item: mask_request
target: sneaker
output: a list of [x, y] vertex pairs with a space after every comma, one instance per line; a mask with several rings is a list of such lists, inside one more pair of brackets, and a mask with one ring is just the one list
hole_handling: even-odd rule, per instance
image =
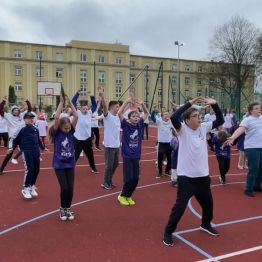
[[130, 197], [126, 197], [126, 199], [130, 206], [131, 205], [135, 205], [135, 201]]
[[252, 192], [248, 191], [245, 190], [244, 193], [246, 196], [251, 197], [255, 197], [255, 196]]
[[116, 188], [118, 186], [116, 185], [115, 184], [111, 182], [110, 184], [109, 184], [112, 189]]
[[201, 230], [208, 233], [209, 234], [214, 236], [218, 236], [219, 234], [217, 230], [210, 225], [206, 226], [202, 225], [200, 226], [200, 230]]
[[74, 220], [74, 212], [71, 211], [70, 208], [66, 208], [66, 215], [68, 220]]
[[163, 237], [163, 243], [167, 246], [171, 246], [169, 247], [174, 246], [174, 242], [172, 238], [172, 235], [170, 235], [165, 233]]
[[162, 173], [158, 173], [156, 176], [157, 179], [161, 178], [162, 176], [163, 178], [163, 174]]
[[109, 190], [113, 189], [112, 185], [106, 182], [105, 182], [101, 184], [101, 187], [105, 189]]
[[64, 208], [60, 207], [60, 219], [63, 221], [67, 220], [67, 212], [66, 208]]
[[99, 146], [94, 148], [97, 150], [100, 151], [102, 150]]
[[254, 187], [253, 190], [255, 192], [262, 192], [262, 188], [260, 187]]
[[95, 168], [90, 170], [92, 171], [90, 172], [95, 173], [99, 173], [99, 171]]
[[11, 163], [16, 164], [14, 165], [18, 164], [18, 161], [14, 158], [12, 158], [11, 161]]
[[119, 195], [118, 198], [119, 203], [122, 205], [126, 206], [130, 205], [129, 202], [128, 202], [126, 197]]
[[36, 191], [37, 187], [36, 189], [35, 185], [34, 185], [30, 187], [30, 193], [32, 197], [37, 197], [38, 195], [38, 193]]
[[177, 181], [175, 180], [173, 181], [171, 181], [171, 185], [172, 187], [176, 187], [177, 185]]
[[222, 179], [220, 176], [219, 179], [221, 185], [225, 185], [226, 183], [225, 179]]
[[237, 166], [239, 170], [240, 168], [241, 170], [245, 168], [244, 167], [240, 165]]
[[81, 150], [80, 157], [83, 157], [84, 156], [84, 152], [82, 151]]
[[44, 161], [43, 160], [40, 156], [39, 159], [40, 161]]
[[163, 161], [163, 165], [167, 166], [165, 165], [167, 165], [167, 161]]
[[22, 194], [25, 199], [31, 199], [32, 197], [32, 195], [30, 193], [30, 187], [24, 187], [22, 190]]

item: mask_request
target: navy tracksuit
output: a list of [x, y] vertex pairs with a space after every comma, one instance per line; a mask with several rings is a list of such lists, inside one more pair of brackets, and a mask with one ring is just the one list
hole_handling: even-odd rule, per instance
[[44, 147], [39, 137], [39, 132], [37, 128], [35, 126], [31, 125], [22, 125], [17, 131], [15, 135], [14, 136], [13, 145], [13, 149], [15, 149], [18, 144], [20, 148], [23, 153], [22, 155], [24, 163], [25, 168], [24, 187], [27, 187], [35, 185], [37, 177], [39, 173], [40, 169], [40, 152], [39, 148], [44, 149]]

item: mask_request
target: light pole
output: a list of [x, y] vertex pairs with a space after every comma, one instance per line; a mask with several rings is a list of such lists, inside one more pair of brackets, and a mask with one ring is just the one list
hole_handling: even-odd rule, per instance
[[178, 63], [177, 70], [177, 84], [178, 100], [178, 104], [180, 104], [180, 60], [179, 56], [180, 52], [180, 47], [185, 45], [184, 44], [184, 43], [177, 41], [174, 42], [174, 43], [178, 48], [177, 59]]
[[[39, 59], [40, 67], [39, 78], [41, 83], [42, 71], [41, 73], [42, 69], [41, 71], [42, 67], [42, 54], [40, 54]], [[43, 109], [42, 108], [41, 94], [40, 96], [40, 102], [39, 100], [40, 105], [39, 106], [39, 110]]]

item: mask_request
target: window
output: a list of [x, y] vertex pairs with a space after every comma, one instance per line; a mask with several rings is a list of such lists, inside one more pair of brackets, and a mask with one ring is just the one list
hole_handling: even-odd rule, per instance
[[43, 58], [43, 54], [42, 51], [36, 51], [36, 59], [39, 60]]
[[40, 72], [40, 67], [36, 67], [36, 76], [38, 77], [42, 77], [44, 75], [44, 71], [43, 67], [41, 67], [41, 71]]
[[81, 53], [80, 56], [80, 61], [83, 62], [87, 61], [87, 58], [86, 54]]
[[198, 72], [202, 72], [203, 68], [202, 70], [202, 66], [198, 66]]
[[158, 89], [158, 96], [162, 96], [162, 88], [160, 86]]
[[105, 57], [101, 55], [99, 57], [99, 63], [104, 63], [105, 61]]
[[116, 84], [121, 84], [122, 82], [122, 73], [120, 72], [116, 72], [115, 77]]
[[21, 49], [15, 49], [14, 52], [14, 57], [17, 58], [22, 58], [22, 53]]
[[63, 69], [64, 68], [56, 68], [56, 77], [58, 78], [62, 78], [64, 76]]
[[118, 85], [116, 85], [115, 90], [115, 94], [116, 98], [120, 97], [122, 93], [122, 86]]
[[215, 84], [215, 78], [211, 77], [209, 80], [209, 83], [212, 84], [210, 85]]
[[87, 82], [87, 70], [80, 70], [80, 82]]
[[15, 76], [21, 76], [22, 74], [22, 67], [20, 66], [15, 66]]
[[103, 71], [99, 71], [98, 74], [98, 82], [101, 83], [105, 83], [105, 72]]
[[171, 83], [175, 85], [176, 84], [176, 80], [177, 78], [174, 74], [171, 78]]
[[81, 84], [80, 87], [80, 96], [87, 96], [87, 85], [85, 84]]
[[190, 83], [190, 77], [185, 77], [185, 85], [189, 85]]
[[174, 89], [173, 88], [171, 93], [173, 98], [177, 97], [176, 96], [176, 90]]
[[120, 57], [116, 57], [116, 64], [120, 64], [118, 65], [122, 64], [122, 59]]
[[214, 66], [211, 66], [210, 71], [212, 73], [216, 72], [215, 71], [215, 70]]
[[178, 69], [178, 68], [177, 64], [172, 64], [172, 68], [170, 68], [174, 71], [177, 71]]
[[135, 61], [130, 61], [130, 65], [131, 67], [135, 67]]
[[15, 82], [15, 91], [22, 91], [22, 82]]
[[185, 90], [185, 97], [189, 97], [189, 90]]
[[[136, 75], [135, 77], [135, 74], [130, 74], [130, 83], [132, 83], [135, 79]], [[145, 80], [146, 80], [146, 79], [145, 78]]]
[[190, 71], [190, 65], [185, 65], [185, 71], [188, 71], [186, 72]]
[[202, 79], [201, 78], [197, 78], [196, 82], [197, 84], [198, 85], [202, 85]]
[[63, 61], [64, 59], [64, 54], [60, 52], [57, 52], [56, 55], [56, 61]]
[[201, 90], [198, 90], [197, 93], [197, 97], [200, 96], [202, 96], [202, 94]]

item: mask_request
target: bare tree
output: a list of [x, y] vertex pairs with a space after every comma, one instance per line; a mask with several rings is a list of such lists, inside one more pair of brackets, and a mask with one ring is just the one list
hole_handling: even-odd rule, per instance
[[212, 39], [210, 41], [210, 50], [212, 53], [211, 57], [214, 61], [221, 62], [216, 65], [216, 75], [218, 79], [213, 86], [228, 94], [231, 100], [231, 108], [236, 109], [238, 117], [240, 118], [241, 99], [248, 100], [246, 94], [251, 92], [253, 93], [254, 70], [257, 57], [257, 43], [260, 32], [253, 24], [243, 17], [238, 15], [231, 18], [230, 21], [221, 26], [216, 29]]

